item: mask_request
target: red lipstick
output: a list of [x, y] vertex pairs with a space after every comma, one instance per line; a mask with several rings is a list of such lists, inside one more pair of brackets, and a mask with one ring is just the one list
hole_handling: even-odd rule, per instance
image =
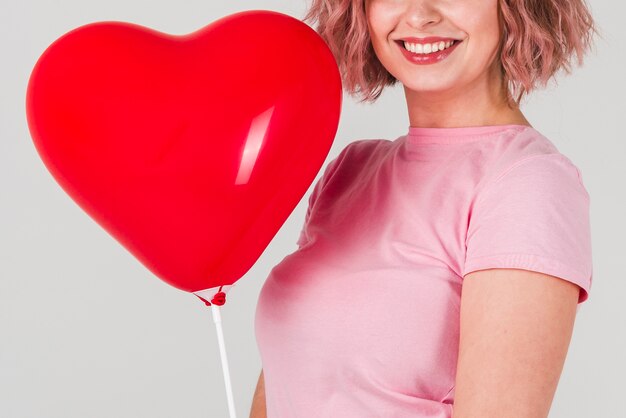
[[450, 41], [459, 41], [456, 39], [452, 38], [433, 36], [422, 38], [412, 37], [400, 38], [399, 41], [405, 41], [411, 43], [433, 43], [443, 41], [445, 42]]
[[[404, 40], [396, 40], [395, 42], [401, 50], [402, 54], [410, 63], [420, 65], [428, 65], [437, 63], [448, 57], [462, 41], [451, 39], [453, 38], [447, 38], [430, 37], [426, 38], [404, 38], [410, 43], [431, 43], [443, 41], [454, 41], [452, 45], [446, 49], [435, 52], [427, 53], [414, 53], [408, 50], [404, 46]], [[420, 39], [421, 42], [416, 42], [415, 39]], [[430, 41], [423, 41], [428, 40]]]

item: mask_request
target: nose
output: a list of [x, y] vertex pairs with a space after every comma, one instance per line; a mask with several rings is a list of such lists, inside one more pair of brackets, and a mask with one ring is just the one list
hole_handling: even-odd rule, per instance
[[408, 25], [416, 33], [426, 32], [429, 27], [439, 22], [442, 17], [436, 6], [435, 2], [431, 0], [409, 0], [405, 13], [405, 18]]

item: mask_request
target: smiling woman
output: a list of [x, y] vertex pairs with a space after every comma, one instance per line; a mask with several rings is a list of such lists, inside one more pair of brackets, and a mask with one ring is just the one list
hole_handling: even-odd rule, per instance
[[589, 298], [592, 280], [590, 197], [577, 166], [527, 121], [520, 108], [521, 99], [563, 69], [569, 72], [569, 61], [575, 53], [581, 63], [596, 27], [583, 0], [314, 0], [304, 20], [318, 20], [317, 31], [328, 44], [341, 71], [346, 92], [367, 102], [374, 102], [386, 86], [402, 83], [410, 124], [405, 134], [395, 139], [358, 139], [351, 142], [329, 163], [310, 194], [305, 221], [297, 242], [300, 247], [273, 268], [259, 295], [254, 329], [263, 365], [251, 416], [360, 417], [485, 418], [547, 417], [569, 346], [577, 307]]
[[[388, 42], [407, 36], [420, 37], [434, 35], [459, 39], [467, 38], [476, 48], [485, 46], [480, 39], [488, 35], [497, 42], [497, 64], [518, 105], [525, 94], [531, 93], [539, 84], [543, 86], [561, 70], [571, 73], [571, 60], [576, 55], [578, 63], [582, 64], [584, 55], [592, 46], [592, 36], [600, 33], [584, 0], [555, 0], [540, 2], [525, 0], [466, 0], [450, 2], [441, 0], [423, 1], [395, 0], [339, 0], [331, 1], [314, 0], [302, 21], [317, 22], [316, 30], [325, 40], [333, 52], [344, 79], [345, 90], [360, 101], [375, 102], [385, 87], [395, 85], [399, 80], [392, 68], [383, 65], [384, 56], [377, 56], [377, 30], [369, 31], [372, 12], [374, 16], [375, 27], [408, 8], [418, 9], [419, 15], [412, 17], [412, 21], [427, 17], [428, 10], [436, 9], [446, 24], [458, 27], [459, 34], [446, 32], [451, 28], [444, 28], [441, 23], [425, 22], [428, 27], [421, 30], [409, 27], [410, 20], [404, 24], [407, 32], [396, 33], [382, 42]], [[419, 13], [420, 8], [427, 13]]]

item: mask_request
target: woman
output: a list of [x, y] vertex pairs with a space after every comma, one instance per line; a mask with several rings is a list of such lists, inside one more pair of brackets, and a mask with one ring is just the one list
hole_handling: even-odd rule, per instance
[[363, 139], [351, 142], [327, 166], [311, 195], [305, 223], [296, 250], [273, 268], [261, 291], [257, 307], [255, 329], [263, 366], [251, 409], [251, 418], [364, 417], [547, 418], [567, 352], [578, 304], [587, 300], [592, 278], [589, 200], [579, 169], [528, 122], [518, 107], [522, 98], [539, 83], [545, 84], [561, 67], [570, 73], [568, 60], [576, 52], [580, 64], [596, 27], [583, 0], [314, 0], [304, 20], [318, 19], [318, 31], [334, 53], [348, 91], [374, 102], [385, 86], [403, 83], [410, 123], [407, 133], [395, 140]]

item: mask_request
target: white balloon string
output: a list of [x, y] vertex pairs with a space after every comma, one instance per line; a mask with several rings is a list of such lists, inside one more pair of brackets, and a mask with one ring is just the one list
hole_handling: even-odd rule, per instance
[[220, 306], [215, 304], [211, 304], [213, 319], [216, 327], [223, 373], [227, 397], [230, 418], [236, 418], [235, 406], [234, 403], [229, 370], [222, 329], [221, 325]]

